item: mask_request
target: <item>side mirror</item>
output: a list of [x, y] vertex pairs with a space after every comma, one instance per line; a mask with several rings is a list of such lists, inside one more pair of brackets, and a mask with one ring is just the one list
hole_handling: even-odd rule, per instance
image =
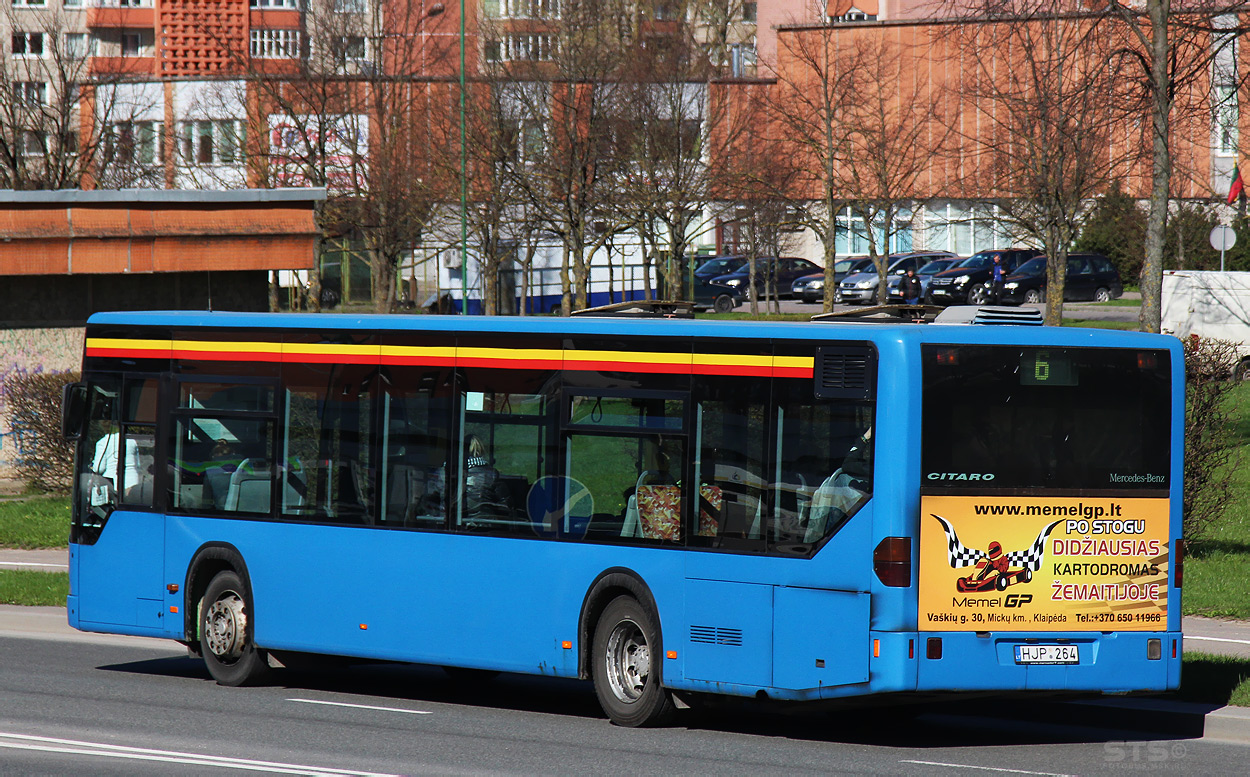
[[62, 399], [62, 435], [68, 441], [76, 441], [82, 437], [86, 414], [87, 398], [87, 388], [85, 383], [71, 383], [63, 386]]

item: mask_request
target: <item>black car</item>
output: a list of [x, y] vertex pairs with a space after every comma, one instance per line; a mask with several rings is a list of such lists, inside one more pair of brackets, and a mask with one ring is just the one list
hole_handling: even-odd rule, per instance
[[739, 269], [747, 261], [745, 256], [737, 255], [723, 255], [708, 258], [696, 267], [694, 274], [697, 279], [709, 280], [715, 277], [732, 273]]
[[1034, 249], [1007, 249], [978, 252], [951, 268], [934, 275], [929, 286], [929, 295], [934, 303], [940, 305], [954, 305], [961, 304], [980, 305], [988, 301], [990, 291], [987, 285], [993, 274], [993, 258], [998, 255], [1005, 276], [1014, 271], [1021, 264], [1038, 254]]
[[703, 278], [696, 276], [693, 283], [691, 298], [696, 310], [705, 310], [709, 309], [717, 313], [726, 313], [743, 304], [744, 296], [740, 289], [709, 281]]
[[[1069, 254], [1063, 294], [1065, 301], [1090, 300], [1103, 302], [1122, 296], [1123, 288], [1119, 273], [1108, 258], [1100, 254]], [[1046, 257], [1038, 256], [1021, 265], [1016, 271], [1005, 278], [1002, 301], [1011, 304], [1044, 302], [1046, 292]]]
[[[791, 288], [791, 297], [810, 303], [822, 300], [824, 295], [825, 278], [823, 270], [816, 273], [801, 276], [794, 281]], [[833, 288], [836, 290], [841, 280], [849, 274], [862, 271], [873, 266], [870, 257], [851, 257], [838, 260], [834, 263], [833, 274]]]
[[[779, 297], [791, 294], [794, 281], [799, 277], [821, 271], [819, 266], [805, 259], [793, 257], [759, 257], [755, 262], [757, 293], [762, 297], [767, 287], [767, 279], [771, 273], [775, 280], [774, 289]], [[744, 262], [737, 270], [731, 273], [714, 277], [711, 281], [740, 289], [745, 295], [750, 275], [750, 262]]]

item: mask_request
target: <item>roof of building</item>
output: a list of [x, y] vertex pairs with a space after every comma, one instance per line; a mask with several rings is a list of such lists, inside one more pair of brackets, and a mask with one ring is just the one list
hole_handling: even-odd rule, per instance
[[322, 188], [287, 188], [281, 189], [200, 190], [137, 189], [57, 190], [10, 190], [0, 189], [0, 204], [46, 204], [61, 203], [77, 205], [139, 203], [169, 203], [242, 204], [258, 202], [295, 202], [322, 201], [326, 199], [326, 190]]

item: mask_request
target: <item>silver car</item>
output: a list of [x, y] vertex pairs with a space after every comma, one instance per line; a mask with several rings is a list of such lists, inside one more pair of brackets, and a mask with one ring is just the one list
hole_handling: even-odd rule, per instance
[[[840, 301], [845, 303], [872, 304], [876, 303], [876, 295], [879, 279], [875, 268], [870, 268], [866, 271], [849, 275], [843, 279], [838, 289]], [[888, 276], [904, 275], [907, 269], [917, 269], [935, 259], [951, 255], [944, 252], [913, 252], [904, 254], [898, 254], [890, 256], [887, 271]]]

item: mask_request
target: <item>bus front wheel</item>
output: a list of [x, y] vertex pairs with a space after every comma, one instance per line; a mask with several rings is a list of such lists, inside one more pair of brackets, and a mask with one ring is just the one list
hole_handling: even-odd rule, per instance
[[603, 710], [614, 724], [628, 727], [661, 726], [673, 717], [675, 709], [670, 692], [661, 685], [661, 669], [663, 658], [656, 619], [632, 597], [622, 596], [609, 603], [596, 627], [592, 647], [593, 675], [596, 694]]
[[230, 570], [218, 574], [211, 580], [201, 601], [199, 619], [199, 632], [201, 651], [210, 674], [222, 686], [242, 686], [257, 683], [269, 671], [267, 654], [253, 642], [254, 627], [250, 620], [252, 609], [245, 586], [237, 574]]

